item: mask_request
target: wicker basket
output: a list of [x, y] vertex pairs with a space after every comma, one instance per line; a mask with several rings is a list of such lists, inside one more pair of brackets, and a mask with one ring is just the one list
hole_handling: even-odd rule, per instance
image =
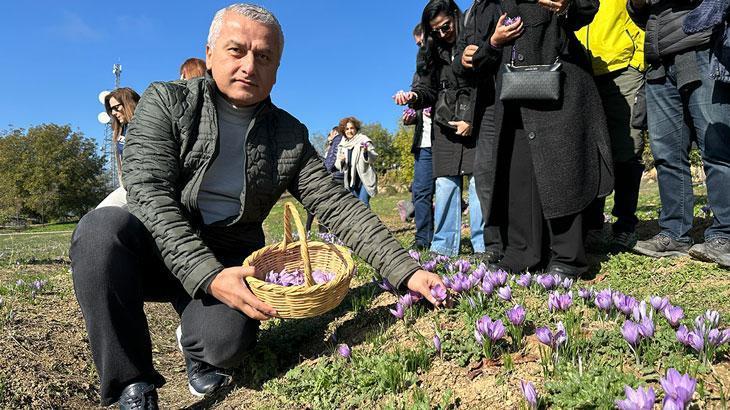
[[[281, 243], [264, 247], [253, 253], [243, 261], [243, 266], [254, 266], [258, 273], [265, 274], [272, 271], [303, 269], [306, 284], [298, 286], [280, 286], [252, 277], [246, 278], [249, 287], [259, 299], [273, 307], [281, 318], [306, 318], [320, 315], [337, 307], [347, 294], [355, 266], [349, 250], [342, 246], [322, 242], [308, 241], [298, 212], [292, 203], [288, 202], [284, 204], [284, 221], [285, 237]], [[312, 271], [318, 269], [332, 273], [336, 276], [328, 283], [316, 284], [312, 277]], [[291, 226], [292, 218], [296, 226], [299, 240], [293, 241]]]

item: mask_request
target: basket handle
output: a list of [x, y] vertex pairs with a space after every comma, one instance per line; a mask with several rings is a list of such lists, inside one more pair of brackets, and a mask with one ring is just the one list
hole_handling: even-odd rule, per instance
[[292, 219], [294, 220], [299, 238], [300, 245], [299, 247], [304, 266], [304, 278], [306, 286], [309, 287], [316, 285], [312, 276], [311, 265], [306, 233], [305, 229], [303, 225], [298, 211], [291, 201], [284, 204], [284, 239], [281, 245], [281, 251], [285, 250], [288, 244], [293, 243], [293, 240], [291, 224]]

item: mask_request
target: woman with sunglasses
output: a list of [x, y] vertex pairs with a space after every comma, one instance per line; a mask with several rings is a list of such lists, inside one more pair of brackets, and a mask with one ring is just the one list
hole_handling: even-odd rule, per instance
[[104, 102], [105, 108], [107, 113], [110, 117], [112, 130], [112, 139], [114, 147], [115, 161], [117, 166], [119, 182], [120, 186], [106, 197], [96, 208], [108, 206], [126, 206], [126, 191], [122, 186], [121, 171], [122, 155], [127, 127], [132, 118], [140, 97], [133, 89], [126, 87], [115, 89], [106, 96]]
[[462, 222], [461, 201], [464, 175], [469, 177], [469, 200], [471, 239], [474, 252], [480, 254], [484, 252], [483, 222], [479, 202], [476, 196], [472, 172], [476, 142], [471, 132], [471, 106], [460, 107], [454, 99], [459, 92], [468, 88], [453, 74], [452, 61], [456, 54], [456, 42], [462, 27], [462, 13], [453, 0], [430, 0], [422, 12], [421, 24], [424, 29], [424, 39], [418, 53], [416, 78], [410, 92], [397, 92], [394, 97], [396, 104], [407, 105], [416, 110], [433, 106], [432, 147], [433, 176], [435, 181], [434, 232], [430, 250], [442, 255], [453, 256], [459, 254]]
[[[461, 75], [495, 79], [494, 93], [480, 95], [477, 99], [490, 100], [494, 107], [486, 111], [481, 123], [475, 170], [479, 196], [486, 218], [486, 232], [499, 231], [503, 258], [490, 268], [515, 272], [545, 270], [547, 274], [575, 278], [588, 269], [583, 243], [582, 213], [595, 198], [608, 195], [612, 189], [613, 174], [607, 127], [600, 97], [592, 77], [590, 62], [573, 32], [591, 21], [598, 9], [598, 0], [500, 0], [498, 8], [486, 2], [475, 1], [467, 28], [459, 41], [459, 55], [455, 60], [455, 70]], [[551, 67], [549, 78], [557, 78], [543, 95], [518, 72], [520, 68], [531, 71], [522, 74], [538, 73], [545, 79], [546, 67]], [[519, 81], [528, 85], [515, 94], [509, 90], [520, 90]]]

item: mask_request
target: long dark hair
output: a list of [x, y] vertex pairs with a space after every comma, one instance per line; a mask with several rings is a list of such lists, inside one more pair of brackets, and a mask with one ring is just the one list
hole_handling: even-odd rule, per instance
[[419, 51], [419, 55], [417, 61], [417, 67], [419, 72], [425, 72], [433, 65], [434, 57], [437, 53], [437, 47], [441, 40], [433, 36], [433, 32], [430, 28], [430, 22], [440, 14], [443, 13], [452, 18], [456, 37], [458, 38], [462, 13], [458, 6], [454, 0], [430, 0], [425, 7], [422, 13], [421, 23], [424, 33], [424, 38], [423, 45]]
[[141, 97], [132, 89], [127, 87], [123, 87], [115, 89], [106, 95], [104, 102], [106, 112], [110, 116], [113, 134], [113, 140], [115, 144], [118, 140], [122, 132], [123, 128], [126, 124], [121, 124], [114, 115], [112, 115], [110, 100], [111, 98], [115, 98], [118, 102], [122, 104], [122, 111], [127, 122], [131, 121], [137, 104]]

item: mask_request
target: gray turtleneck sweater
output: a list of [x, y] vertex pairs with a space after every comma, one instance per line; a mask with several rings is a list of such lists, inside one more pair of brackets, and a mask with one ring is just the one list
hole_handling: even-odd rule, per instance
[[257, 106], [239, 108], [230, 103], [217, 91], [215, 97], [216, 112], [218, 121], [219, 139], [218, 155], [204, 175], [198, 195], [198, 205], [203, 218], [203, 222], [207, 225], [238, 216], [241, 206], [241, 196], [245, 182], [245, 169], [246, 165], [245, 150], [245, 143], [250, 124]]

